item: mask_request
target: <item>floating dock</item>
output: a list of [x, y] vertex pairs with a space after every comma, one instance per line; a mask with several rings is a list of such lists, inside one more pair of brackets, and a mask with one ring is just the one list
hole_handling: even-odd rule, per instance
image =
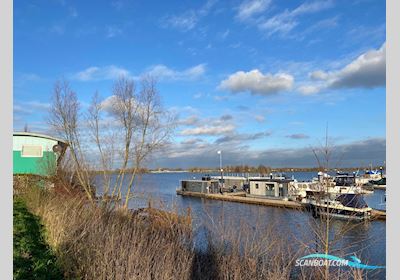
[[305, 206], [299, 202], [290, 201], [286, 201], [278, 199], [259, 198], [251, 197], [247, 197], [245, 192], [234, 193], [216, 194], [209, 194], [196, 192], [192, 192], [177, 190], [177, 194], [184, 196], [189, 196], [210, 199], [227, 201], [243, 203], [260, 205], [277, 207], [297, 209], [301, 209]]

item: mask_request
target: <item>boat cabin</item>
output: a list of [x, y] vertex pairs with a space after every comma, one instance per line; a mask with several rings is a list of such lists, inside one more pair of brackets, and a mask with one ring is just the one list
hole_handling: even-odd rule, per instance
[[348, 175], [350, 174], [347, 173], [343, 173], [341, 174], [337, 174], [339, 175], [335, 176], [334, 182], [336, 183], [336, 186], [352, 186], [356, 185], [356, 178], [355, 174]]

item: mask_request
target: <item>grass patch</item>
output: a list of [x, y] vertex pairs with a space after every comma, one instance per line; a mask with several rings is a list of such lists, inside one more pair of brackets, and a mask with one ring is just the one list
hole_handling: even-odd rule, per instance
[[13, 207], [13, 271], [14, 279], [63, 279], [63, 275], [56, 262], [56, 258], [53, 254], [50, 248], [46, 243], [44, 237], [44, 231], [42, 226], [38, 217], [29, 212], [23, 200], [19, 198], [14, 198]]

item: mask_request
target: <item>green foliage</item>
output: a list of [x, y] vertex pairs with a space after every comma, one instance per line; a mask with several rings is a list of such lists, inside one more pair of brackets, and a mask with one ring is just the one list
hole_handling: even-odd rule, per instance
[[14, 279], [63, 279], [62, 273], [57, 264], [56, 259], [50, 248], [46, 243], [44, 237], [44, 230], [38, 218], [28, 211], [23, 200], [16, 198], [18, 199], [14, 199], [13, 208], [13, 263]]

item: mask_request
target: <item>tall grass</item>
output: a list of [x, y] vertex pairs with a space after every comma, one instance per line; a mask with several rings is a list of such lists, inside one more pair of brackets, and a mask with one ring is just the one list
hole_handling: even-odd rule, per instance
[[[228, 225], [227, 219], [221, 218], [206, 226], [208, 234], [204, 240], [204, 247], [198, 248], [194, 243], [195, 239], [190, 214], [179, 215], [150, 208], [142, 211], [131, 211], [124, 209], [118, 209], [106, 204], [93, 205], [80, 196], [54, 192], [32, 186], [19, 189], [18, 196], [24, 200], [31, 211], [40, 217], [47, 231], [47, 241], [53, 247], [66, 279], [324, 279], [318, 269], [308, 268], [304, 270], [294, 266], [294, 261], [305, 252], [301, 246], [295, 249], [288, 237], [274, 230], [275, 226], [271, 225], [260, 230], [253, 230], [259, 225], [250, 225], [244, 222], [234, 225]], [[333, 271], [328, 279], [361, 279], [359, 271], [345, 273]]]
[[189, 279], [191, 272], [191, 264], [193, 260], [193, 251], [192, 253], [190, 222], [187, 217], [181, 218], [171, 215], [166, 215], [156, 210], [133, 214], [124, 210], [115, 211], [108, 207], [94, 207], [78, 197], [73, 197], [56, 194], [33, 187], [22, 195], [31, 210], [41, 217], [44, 224], [48, 230], [48, 241], [55, 250], [60, 263], [66, 274], [66, 278], [98, 279]]

